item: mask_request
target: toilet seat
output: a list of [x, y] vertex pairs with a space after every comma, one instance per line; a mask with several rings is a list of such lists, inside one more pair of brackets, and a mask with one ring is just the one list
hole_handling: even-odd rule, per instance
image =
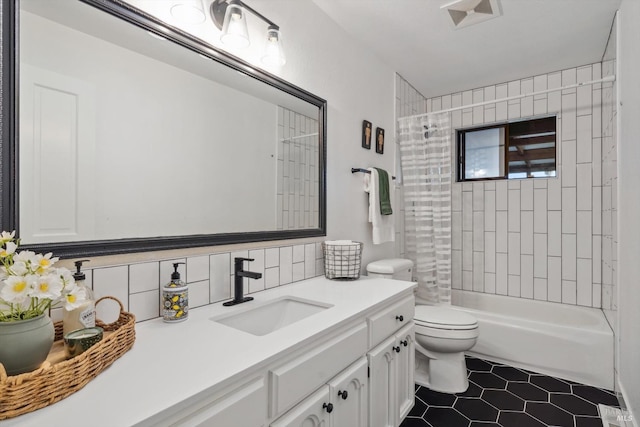
[[419, 305], [415, 307], [414, 322], [419, 326], [436, 329], [451, 330], [466, 330], [477, 329], [478, 325], [477, 320], [472, 316], [464, 312], [439, 306], [433, 306]]

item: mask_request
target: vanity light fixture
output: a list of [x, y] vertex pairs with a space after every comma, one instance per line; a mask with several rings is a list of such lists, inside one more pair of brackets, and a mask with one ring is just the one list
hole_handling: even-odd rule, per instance
[[170, 13], [174, 18], [182, 23], [189, 24], [199, 24], [205, 22], [206, 18], [202, 2], [202, 0], [181, 0], [174, 2], [170, 9]]
[[249, 46], [250, 42], [247, 28], [246, 17], [246, 12], [249, 12], [268, 24], [266, 41], [263, 54], [261, 59], [264, 64], [270, 66], [281, 66], [286, 63], [286, 59], [282, 45], [282, 39], [279, 26], [240, 0], [215, 0], [211, 5], [210, 11], [214, 24], [222, 31], [221, 38], [222, 43], [232, 48], [243, 48]]

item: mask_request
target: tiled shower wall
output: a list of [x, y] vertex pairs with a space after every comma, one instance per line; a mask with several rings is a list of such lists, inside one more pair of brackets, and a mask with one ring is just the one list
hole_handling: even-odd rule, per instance
[[[135, 314], [137, 322], [161, 317], [160, 304], [161, 290], [163, 285], [169, 282], [174, 263], [179, 262], [184, 263], [179, 266], [182, 280], [188, 284], [189, 292], [189, 305], [190, 309], [233, 298], [234, 270], [234, 257], [248, 257], [256, 260], [244, 264], [246, 270], [262, 273], [262, 279], [244, 279], [245, 293], [249, 294], [324, 274], [324, 266], [320, 242], [304, 244], [251, 249], [234, 252], [227, 252], [199, 255], [182, 258], [105, 267], [85, 270], [87, 276], [86, 283], [93, 288], [96, 299], [106, 295], [114, 296], [122, 302], [126, 310]], [[103, 306], [102, 302], [98, 307], [98, 317], [106, 321], [114, 320], [113, 306]], [[61, 309], [54, 309], [52, 315], [55, 321], [61, 318]]]
[[[398, 74], [396, 74], [395, 107], [395, 111], [396, 123], [398, 118], [427, 113], [427, 99], [408, 82]], [[395, 193], [396, 197], [394, 206], [401, 212], [396, 217], [396, 223], [395, 227], [396, 233], [396, 255], [403, 258], [405, 254], [404, 223], [404, 206], [402, 186], [397, 184]], [[399, 156], [398, 129], [396, 129], [396, 176], [400, 175]]]
[[[617, 115], [616, 82], [603, 83], [602, 94], [602, 289], [602, 308], [615, 332], [616, 328], [614, 313], [617, 309], [617, 187], [617, 128], [616, 123]], [[616, 75], [616, 21], [614, 21], [610, 38], [603, 57], [602, 70], [603, 77]]]
[[302, 229], [318, 227], [319, 209], [318, 176], [318, 120], [279, 106], [278, 110], [277, 189], [277, 210], [276, 215], [277, 229]]

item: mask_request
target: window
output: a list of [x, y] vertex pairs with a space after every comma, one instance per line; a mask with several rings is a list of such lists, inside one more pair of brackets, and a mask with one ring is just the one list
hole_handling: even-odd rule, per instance
[[457, 130], [458, 164], [458, 181], [497, 179], [509, 179], [547, 177], [556, 176], [556, 117], [552, 116], [538, 119], [526, 120], [489, 126], [461, 130]]

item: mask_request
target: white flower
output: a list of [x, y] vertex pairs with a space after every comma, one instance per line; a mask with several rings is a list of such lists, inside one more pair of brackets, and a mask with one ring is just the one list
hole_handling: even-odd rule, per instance
[[64, 268], [56, 268], [52, 274], [54, 274], [61, 279], [66, 289], [67, 285], [71, 285], [75, 284], [75, 279], [73, 278], [73, 274], [68, 269]]
[[69, 311], [79, 307], [82, 303], [86, 301], [86, 294], [85, 289], [74, 284], [73, 288], [65, 296], [65, 309]]
[[3, 245], [8, 242], [12, 240], [15, 236], [15, 230], [11, 232], [2, 231], [1, 235], [0, 236], [0, 245]]
[[29, 271], [27, 264], [23, 261], [17, 261], [7, 270], [7, 274], [12, 275], [22, 276], [27, 274]]
[[53, 266], [60, 258], [52, 258], [53, 253], [48, 253], [44, 255], [39, 254], [35, 256], [34, 268], [38, 274], [45, 274], [46, 270]]
[[60, 278], [54, 274], [47, 274], [49, 275], [39, 276], [37, 282], [29, 294], [30, 297], [34, 297], [44, 299], [49, 299], [54, 300], [60, 297], [62, 293], [63, 288], [63, 284]]
[[37, 282], [38, 277], [33, 275], [29, 275], [25, 276], [10, 276], [3, 281], [3, 287], [0, 293], [0, 298], [9, 303], [19, 303], [23, 301], [27, 298], [29, 293]]
[[[18, 264], [23, 263], [27, 270], [33, 273], [32, 267], [37, 265], [37, 261], [36, 254], [32, 251], [21, 251], [14, 256], [14, 268]], [[12, 270], [15, 274], [26, 274], [24, 273], [18, 273], [13, 267]]]
[[13, 254], [17, 248], [17, 244], [13, 242], [9, 241], [11, 242], [6, 242], [6, 247], [0, 249], [0, 258], [4, 258], [8, 256]]

